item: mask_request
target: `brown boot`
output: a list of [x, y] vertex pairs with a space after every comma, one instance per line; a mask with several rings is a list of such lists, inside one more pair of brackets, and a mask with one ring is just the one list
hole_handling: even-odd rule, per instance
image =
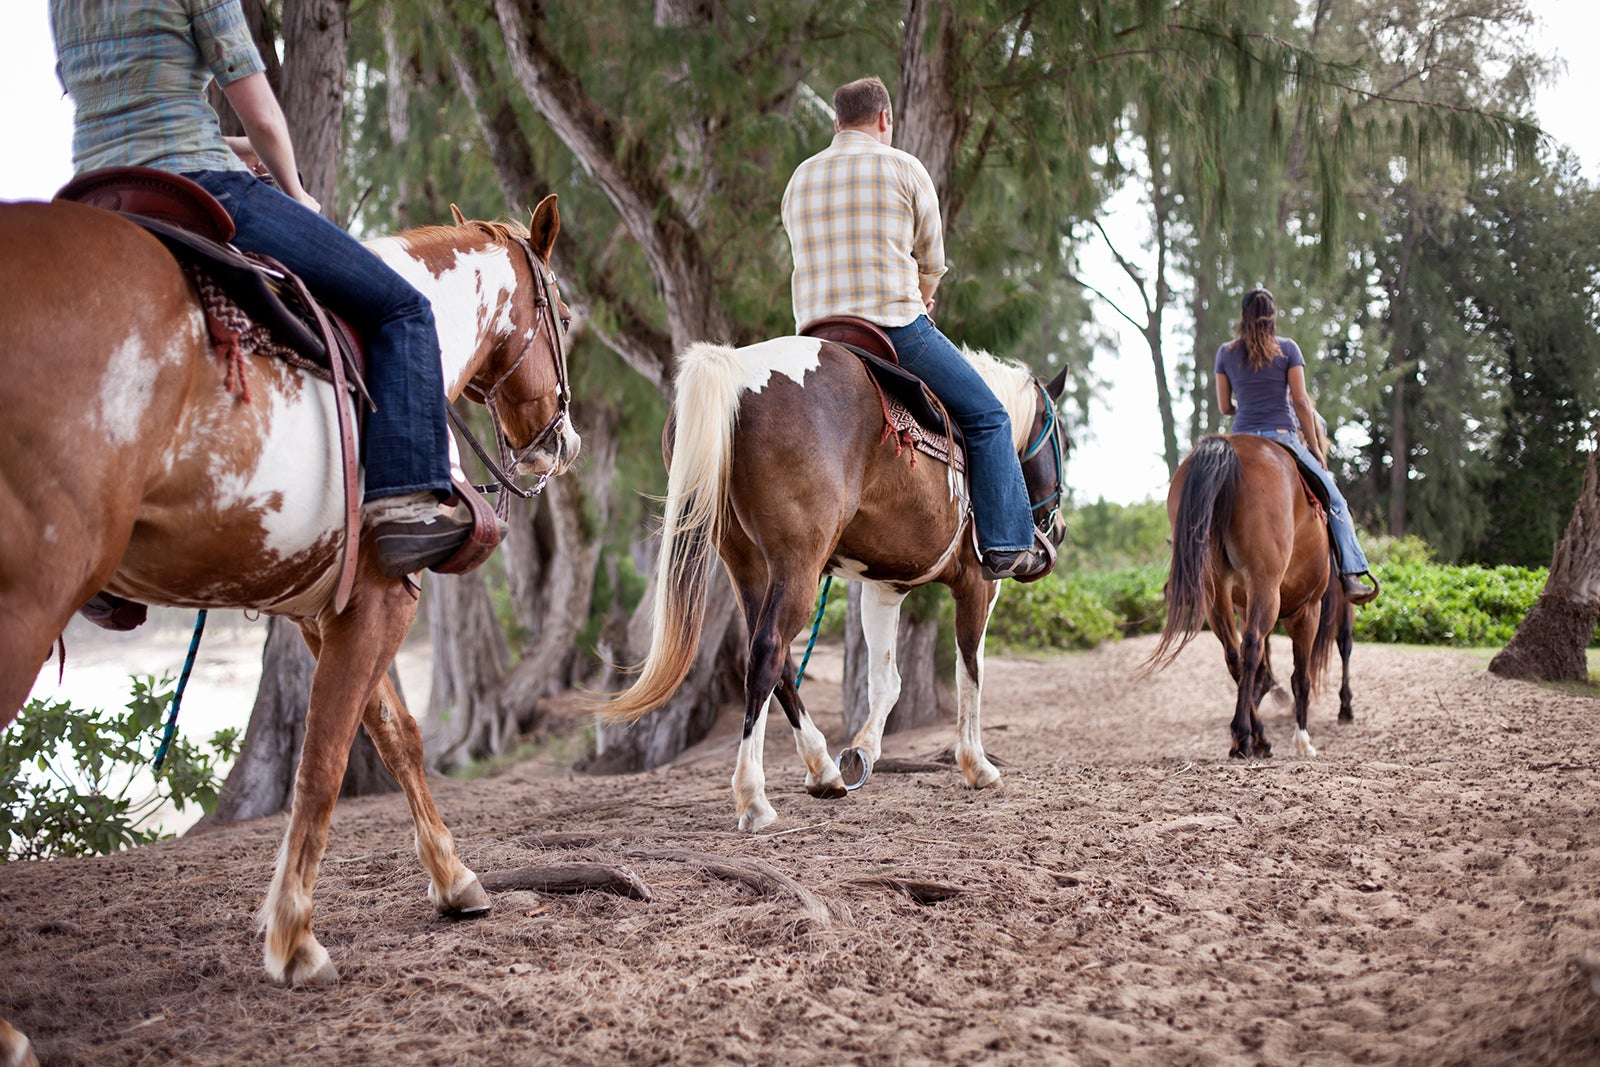
[[[1371, 602], [1379, 595], [1380, 587], [1376, 579], [1368, 571], [1341, 575], [1343, 595], [1354, 606], [1363, 606]], [[1362, 581], [1363, 577], [1372, 582], [1370, 586]]]
[[1054, 543], [1036, 533], [1033, 546], [1027, 549], [1012, 551], [988, 551], [981, 554], [982, 574], [985, 580], [994, 581], [1010, 578], [1023, 583], [1038, 581], [1050, 573], [1056, 563], [1056, 549]]

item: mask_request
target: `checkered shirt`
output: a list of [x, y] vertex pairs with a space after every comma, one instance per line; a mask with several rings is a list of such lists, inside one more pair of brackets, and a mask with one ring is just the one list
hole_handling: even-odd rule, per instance
[[890, 328], [909, 324], [925, 311], [918, 284], [935, 284], [946, 270], [939, 205], [932, 181], [920, 160], [858, 131], [839, 131], [829, 148], [800, 164], [791, 179], [782, 200], [782, 218], [793, 254], [792, 299], [797, 329], [820, 317], [851, 314]]
[[77, 172], [108, 166], [139, 165], [174, 171], [244, 169], [244, 163], [225, 145], [217, 116], [204, 97], [205, 86], [214, 78], [221, 86], [264, 69], [238, 0], [50, 0], [50, 19], [58, 57], [57, 76], [75, 103], [73, 162]]

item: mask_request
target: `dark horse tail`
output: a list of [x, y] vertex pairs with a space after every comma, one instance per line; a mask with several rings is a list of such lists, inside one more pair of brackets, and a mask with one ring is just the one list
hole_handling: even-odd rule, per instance
[[739, 354], [729, 346], [694, 344], [681, 355], [676, 380], [676, 409], [660, 557], [655, 584], [651, 646], [632, 685], [595, 707], [601, 719], [634, 722], [664, 704], [683, 683], [697, 655], [706, 605], [707, 587], [728, 513], [728, 487], [732, 440], [745, 373]]
[[1214, 565], [1214, 548], [1231, 522], [1240, 470], [1239, 456], [1226, 438], [1214, 435], [1203, 438], [1185, 462], [1187, 472], [1173, 522], [1170, 572], [1164, 588], [1166, 619], [1159, 644], [1146, 663], [1146, 671], [1166, 667], [1202, 628], [1210, 606], [1210, 588]]

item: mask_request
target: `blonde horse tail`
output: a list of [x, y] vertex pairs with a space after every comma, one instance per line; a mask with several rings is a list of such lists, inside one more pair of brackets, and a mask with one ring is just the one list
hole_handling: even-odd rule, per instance
[[1185, 462], [1187, 473], [1173, 520], [1171, 567], [1163, 592], [1167, 616], [1159, 643], [1143, 667], [1146, 673], [1169, 665], [1202, 627], [1210, 607], [1210, 589], [1214, 566], [1214, 549], [1231, 521], [1240, 466], [1237, 454], [1228, 439], [1215, 435], [1203, 438]]
[[728, 514], [729, 464], [744, 372], [736, 349], [700, 342], [682, 353], [676, 378], [675, 418], [660, 557], [655, 581], [651, 645], [633, 684], [595, 709], [607, 721], [635, 722], [665, 703], [683, 683], [697, 655], [704, 618], [708, 583]]

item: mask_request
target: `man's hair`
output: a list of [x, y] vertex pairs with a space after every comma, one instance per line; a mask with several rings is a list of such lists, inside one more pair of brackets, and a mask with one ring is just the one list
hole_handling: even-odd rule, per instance
[[874, 120], [879, 112], [891, 109], [890, 96], [884, 83], [876, 76], [870, 76], [847, 83], [836, 90], [833, 100], [836, 121], [841, 128], [859, 126]]

